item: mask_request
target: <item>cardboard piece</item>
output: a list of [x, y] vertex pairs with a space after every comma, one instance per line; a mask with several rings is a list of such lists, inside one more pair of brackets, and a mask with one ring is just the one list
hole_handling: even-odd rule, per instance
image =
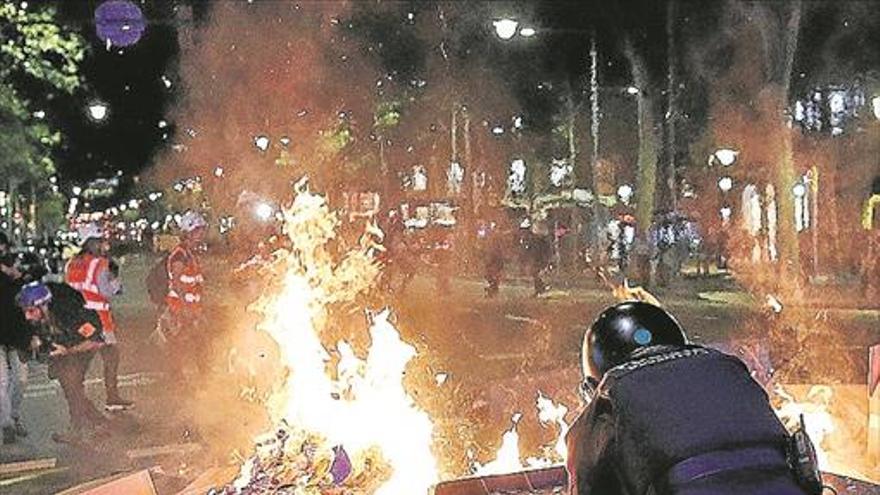
[[567, 472], [563, 466], [553, 466], [555, 467], [499, 475], [495, 475], [449, 481], [438, 484], [435, 489], [435, 495], [490, 495], [504, 493], [542, 494], [551, 493], [556, 489], [567, 487]]
[[58, 495], [117, 495], [121, 494], [130, 495], [158, 495], [149, 470], [144, 470], [120, 477], [113, 477], [95, 481], [72, 488], [63, 492]]

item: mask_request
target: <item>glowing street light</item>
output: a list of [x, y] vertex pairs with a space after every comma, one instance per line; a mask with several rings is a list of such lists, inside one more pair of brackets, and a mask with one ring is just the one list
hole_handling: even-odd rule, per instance
[[267, 136], [263, 135], [259, 135], [254, 138], [254, 143], [256, 147], [262, 151], [266, 151], [269, 146], [270, 140]]
[[98, 101], [94, 101], [88, 105], [88, 115], [93, 121], [100, 122], [104, 120], [107, 116], [109, 108], [105, 103]]
[[628, 86], [625, 90], [627, 94], [631, 95], [635, 95], [639, 94], [640, 91], [638, 87], [632, 86]]
[[873, 113], [878, 120], [880, 120], [880, 96], [875, 96], [872, 100]]
[[715, 151], [713, 155], [714, 159], [718, 161], [721, 165], [726, 167], [734, 164], [738, 156], [739, 152], [734, 150], [728, 149], [720, 149]]
[[492, 22], [498, 37], [504, 40], [508, 40], [515, 36], [519, 25], [518, 21], [511, 19], [506, 18], [498, 20]]
[[274, 211], [273, 207], [267, 203], [259, 203], [256, 207], [255, 211], [256, 217], [262, 221], [267, 221], [272, 218]]
[[726, 176], [719, 179], [718, 184], [719, 189], [724, 192], [727, 192], [731, 190], [733, 185], [733, 181], [731, 177]]
[[526, 38], [534, 36], [536, 34], [536, 30], [530, 27], [526, 27], [521, 29], [519, 33], [521, 37], [526, 37]]

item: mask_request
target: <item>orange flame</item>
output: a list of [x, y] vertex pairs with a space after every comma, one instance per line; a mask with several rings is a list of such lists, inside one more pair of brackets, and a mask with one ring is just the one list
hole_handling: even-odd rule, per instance
[[[260, 327], [277, 341], [283, 361], [291, 368], [286, 382], [271, 398], [269, 404], [273, 419], [324, 439], [328, 445], [343, 445], [355, 464], [378, 449], [383, 460], [390, 464], [393, 471], [390, 478], [375, 492], [381, 494], [424, 493], [437, 481], [437, 463], [431, 451], [433, 425], [429, 416], [415, 405], [401, 382], [407, 364], [416, 354], [415, 348], [402, 340], [390, 320], [390, 311], [386, 310], [371, 316], [371, 347], [366, 359], [359, 359], [347, 342], [341, 341], [335, 346], [340, 359], [333, 380], [327, 372], [330, 355], [320, 338], [327, 316], [329, 303], [350, 301], [375, 281], [378, 269], [369, 252], [374, 246], [364, 242], [337, 262], [326, 249], [326, 243], [334, 237], [337, 220], [322, 197], [300, 190], [289, 210], [284, 211], [286, 231], [293, 247], [266, 270], [281, 277], [277, 292], [267, 294], [251, 308], [265, 317]], [[244, 476], [236, 482], [236, 486], [248, 483]]]

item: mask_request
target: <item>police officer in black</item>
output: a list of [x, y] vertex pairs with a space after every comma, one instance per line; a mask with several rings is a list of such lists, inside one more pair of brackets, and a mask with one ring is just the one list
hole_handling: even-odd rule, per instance
[[799, 487], [787, 463], [786, 450], [789, 436], [772, 409], [765, 391], [751, 378], [745, 365], [736, 358], [708, 348], [689, 344], [678, 322], [662, 308], [642, 302], [625, 302], [604, 310], [584, 336], [582, 362], [587, 379], [584, 388], [590, 401], [567, 433], [569, 483], [571, 495], [801, 495], [809, 493]]

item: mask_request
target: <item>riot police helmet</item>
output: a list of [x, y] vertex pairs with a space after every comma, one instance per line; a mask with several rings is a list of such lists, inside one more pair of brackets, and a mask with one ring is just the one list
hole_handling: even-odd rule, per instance
[[687, 340], [682, 328], [673, 316], [663, 309], [655, 305], [639, 301], [629, 301], [614, 305], [604, 310], [585, 333], [582, 349], [582, 363], [584, 375], [599, 380], [610, 369], [630, 360], [634, 351], [646, 347], [661, 345], [685, 345]]

